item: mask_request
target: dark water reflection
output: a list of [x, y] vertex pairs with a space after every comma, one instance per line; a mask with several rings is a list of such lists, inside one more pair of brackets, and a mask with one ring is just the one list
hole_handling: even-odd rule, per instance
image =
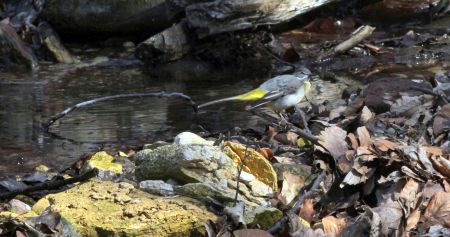
[[[56, 169], [63, 169], [78, 159], [81, 155], [103, 149], [110, 150], [125, 149], [130, 146], [135, 146], [158, 140], [170, 139], [179, 132], [193, 128], [194, 114], [190, 105], [185, 100], [174, 98], [151, 98], [121, 99], [99, 103], [74, 111], [54, 124], [50, 131], [58, 137], [42, 132], [41, 124], [53, 115], [82, 100], [115, 94], [158, 91], [177, 91], [190, 95], [197, 101], [204, 101], [210, 98], [242, 92], [257, 84], [255, 81], [239, 82], [243, 85], [236, 88], [236, 78], [231, 76], [211, 84], [211, 75], [205, 80], [185, 82], [170, 78], [157, 78], [150, 76], [140, 66], [114, 67], [92, 67], [74, 70], [71, 66], [44, 65], [38, 73], [18, 72], [0, 72], [0, 176], [28, 172], [40, 163]], [[246, 126], [255, 121], [243, 110], [244, 106], [232, 104], [226, 107], [214, 108], [203, 112], [205, 116], [201, 116], [201, 125], [214, 130], [226, 129], [235, 126]]]

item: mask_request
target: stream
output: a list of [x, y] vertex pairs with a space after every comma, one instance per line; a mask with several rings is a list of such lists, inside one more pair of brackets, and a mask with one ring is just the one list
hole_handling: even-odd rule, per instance
[[[152, 97], [119, 99], [101, 102], [73, 111], [52, 125], [48, 133], [43, 130], [42, 126], [48, 119], [67, 108], [85, 100], [111, 95], [144, 92], [180, 92], [189, 96], [198, 103], [242, 93], [256, 87], [270, 76], [263, 78], [259, 76], [244, 78], [234, 71], [207, 68], [198, 62], [178, 62], [153, 68], [146, 66], [134, 59], [127, 59], [123, 57], [96, 58], [92, 56], [81, 58], [81, 63], [73, 65], [43, 63], [37, 72], [21, 71], [0, 71], [0, 176], [25, 174], [42, 164], [56, 171], [68, 168], [81, 157], [103, 150], [111, 152], [136, 150], [144, 144], [162, 140], [170, 140], [179, 132], [188, 130], [198, 132], [204, 129], [211, 132], [225, 131], [235, 127], [252, 128], [259, 124], [259, 129], [264, 128], [262, 121], [245, 110], [245, 103], [231, 102], [204, 108], [195, 116], [191, 105], [184, 100], [177, 98], [156, 98]], [[316, 103], [333, 102], [340, 98], [345, 88], [359, 88], [371, 81], [384, 77], [400, 77], [414, 79], [423, 79], [432, 78], [437, 69], [449, 67], [445, 59], [443, 65], [439, 60], [423, 65], [417, 62], [430, 61], [417, 57], [417, 53], [401, 53], [405, 56], [367, 67], [368, 58], [359, 61], [337, 62], [327, 67], [315, 68], [315, 70], [334, 74], [334, 80], [328, 80], [323, 75], [312, 80], [313, 87], [308, 98]], [[373, 76], [365, 77], [353, 73], [362, 69], [370, 71], [370, 67], [376, 67], [384, 69]], [[102, 54], [92, 51], [93, 56]], [[387, 71], [384, 65], [390, 65]]]
[[[123, 66], [124, 62], [119, 65], [73, 69], [73, 66], [61, 65], [41, 65], [39, 72], [0, 72], [0, 176], [26, 173], [38, 165], [43, 164], [56, 170], [67, 168], [82, 156], [99, 150], [122, 151], [127, 152], [130, 148], [160, 140], [166, 140], [185, 130], [195, 129], [196, 121], [200, 121], [202, 127], [214, 130], [228, 129], [237, 126], [250, 126], [253, 121], [244, 110], [244, 105], [228, 104], [205, 109], [195, 118], [192, 108], [186, 101], [176, 98], [155, 98], [151, 97], [126, 99], [119, 99], [97, 103], [77, 110], [64, 117], [51, 126], [49, 134], [43, 131], [42, 124], [52, 116], [81, 101], [104, 96], [127, 93], [169, 91], [182, 92], [192, 97], [195, 101], [200, 102], [223, 95], [232, 95], [250, 89], [252, 84], [258, 85], [256, 81], [238, 81], [233, 77], [224, 77], [219, 81], [211, 82], [211, 74], [206, 78], [198, 78], [194, 81], [184, 81], [178, 78], [157, 78], [149, 75], [144, 67], [138, 64]], [[242, 84], [235, 88], [236, 83]]]

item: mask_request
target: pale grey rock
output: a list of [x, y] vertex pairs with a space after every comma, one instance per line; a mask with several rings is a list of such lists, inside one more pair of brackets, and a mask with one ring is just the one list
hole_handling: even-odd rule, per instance
[[171, 196], [175, 195], [174, 188], [174, 186], [161, 180], [144, 180], [139, 183], [139, 188], [142, 190], [152, 194], [164, 196]]

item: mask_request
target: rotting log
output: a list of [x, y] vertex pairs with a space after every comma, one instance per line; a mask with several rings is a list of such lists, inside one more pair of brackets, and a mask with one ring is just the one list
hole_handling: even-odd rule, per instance
[[254, 28], [263, 25], [274, 25], [286, 22], [302, 14], [329, 3], [337, 1], [338, 0], [216, 0], [191, 4], [186, 7], [186, 17], [190, 26], [194, 27], [199, 37], [204, 37], [210, 35], [226, 32]]

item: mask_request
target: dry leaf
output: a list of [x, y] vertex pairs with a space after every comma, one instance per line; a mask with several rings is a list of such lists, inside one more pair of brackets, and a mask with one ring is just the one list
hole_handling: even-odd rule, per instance
[[299, 216], [303, 219], [309, 223], [311, 223], [313, 219], [313, 217], [315, 213], [313, 201], [313, 199], [305, 199], [304, 203], [303, 203], [299, 213]]
[[433, 123], [433, 131], [435, 136], [437, 136], [445, 131], [446, 131], [450, 130], [450, 104], [446, 104], [436, 114]]
[[399, 195], [399, 198], [403, 200], [402, 204], [407, 205], [408, 210], [406, 210], [409, 214], [410, 209], [412, 209], [415, 207], [415, 203], [418, 199], [419, 183], [412, 179], [409, 179], [401, 191]]
[[367, 106], [364, 106], [361, 112], [360, 120], [361, 124], [366, 124], [370, 119], [374, 117], [374, 115]]
[[441, 148], [433, 146], [426, 146], [425, 149], [429, 154], [439, 156], [443, 156], [444, 154]]
[[332, 126], [334, 127], [328, 127], [323, 130], [318, 137], [319, 141], [319, 143], [325, 147], [330, 154], [338, 163], [341, 162], [347, 162], [345, 159], [344, 155], [347, 150], [347, 144], [345, 139], [347, 136], [347, 132], [344, 130], [336, 126]]
[[441, 225], [447, 228], [450, 228], [450, 193], [446, 192], [437, 192], [434, 196], [428, 205], [423, 215], [424, 221], [428, 226], [435, 225]]
[[259, 153], [265, 157], [265, 158], [270, 160], [274, 155], [273, 151], [269, 148], [263, 147], [264, 148], [260, 148], [258, 151]]
[[347, 109], [347, 107], [345, 106], [340, 106], [336, 108], [331, 110], [329, 114], [329, 121], [331, 121], [335, 119], [340, 117]]
[[274, 156], [274, 159], [280, 163], [283, 164], [296, 164], [296, 163], [293, 159], [288, 157]]
[[283, 181], [280, 200], [281, 200], [283, 204], [287, 205], [292, 202], [291, 201], [295, 199], [300, 190], [304, 185], [305, 179], [301, 176], [295, 175], [289, 172], [283, 172]]
[[244, 145], [227, 141], [224, 144], [223, 148], [223, 152], [232, 159], [235, 163], [239, 165], [243, 162], [243, 170], [253, 175], [260, 181], [268, 185], [273, 188], [274, 192], [278, 192], [277, 176], [270, 162], [263, 156], [255, 150], [249, 147], [245, 147]]
[[450, 178], [450, 161], [441, 156], [435, 156], [433, 155], [430, 159], [432, 163], [434, 168], [443, 176]]
[[375, 146], [380, 150], [384, 152], [386, 152], [390, 150], [393, 150], [399, 146], [400, 145], [396, 143], [385, 139], [380, 139], [382, 140], [376, 140], [374, 143]]
[[340, 236], [340, 235], [342, 231], [346, 226], [347, 225], [347, 221], [346, 218], [337, 218], [333, 216], [327, 216], [322, 219], [323, 228], [325, 233], [327, 234], [331, 234], [334, 236]]
[[257, 237], [255, 236], [262, 237], [273, 237], [271, 234], [266, 231], [258, 229], [239, 229], [241, 230], [237, 230], [233, 231], [234, 236], [237, 237]]
[[410, 236], [411, 236], [410, 233], [411, 230], [417, 227], [417, 225], [420, 219], [421, 214], [420, 210], [416, 209], [409, 215], [407, 219], [405, 231], [405, 235]]
[[358, 141], [356, 137], [353, 133], [349, 133], [347, 137], [348, 137], [351, 143], [351, 146], [353, 150], [356, 150], [359, 146], [359, 145]]
[[357, 135], [359, 140], [360, 146], [367, 147], [368, 147], [373, 143], [370, 135], [369, 132], [365, 126], [357, 128]]

